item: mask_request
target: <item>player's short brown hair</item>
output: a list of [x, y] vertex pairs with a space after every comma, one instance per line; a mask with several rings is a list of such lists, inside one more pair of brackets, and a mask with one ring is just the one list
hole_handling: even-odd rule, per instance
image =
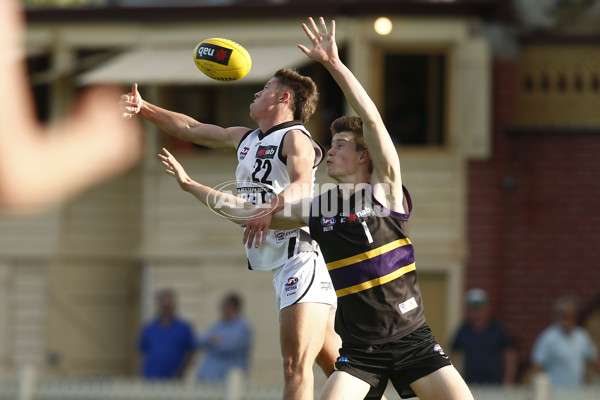
[[[355, 144], [355, 149], [357, 152], [368, 151], [368, 147], [364, 138], [363, 129], [363, 123], [362, 119], [356, 116], [344, 116], [338, 118], [332, 122], [330, 129], [332, 136], [341, 132], [347, 132], [351, 133]], [[372, 159], [369, 156], [369, 172], [372, 173], [374, 166]]]
[[274, 76], [280, 85], [291, 92], [292, 98], [290, 102], [290, 107], [294, 114], [294, 119], [300, 120], [305, 124], [315, 112], [317, 106], [319, 95], [316, 84], [310, 77], [300, 75], [296, 70], [285, 68], [277, 71]]
[[360, 117], [352, 116], [343, 116], [333, 121], [330, 127], [331, 132], [332, 136], [338, 133], [343, 132], [349, 132], [353, 134], [353, 138], [355, 143], [355, 147], [356, 151], [368, 150], [366, 143], [364, 139], [363, 130], [363, 123]]

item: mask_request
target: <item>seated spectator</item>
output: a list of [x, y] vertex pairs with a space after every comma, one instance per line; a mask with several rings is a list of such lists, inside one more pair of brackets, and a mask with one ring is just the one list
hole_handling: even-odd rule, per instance
[[221, 320], [208, 329], [197, 341], [197, 348], [206, 352], [199, 369], [197, 377], [199, 382], [223, 382], [231, 370], [240, 369], [244, 374], [248, 374], [250, 352], [252, 345], [252, 333], [251, 328], [246, 320], [241, 314], [242, 302], [239, 296], [235, 294], [227, 294], [220, 304]]

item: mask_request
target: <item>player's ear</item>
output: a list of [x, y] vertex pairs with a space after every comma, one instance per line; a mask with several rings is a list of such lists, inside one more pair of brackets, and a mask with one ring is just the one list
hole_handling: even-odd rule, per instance
[[287, 91], [283, 91], [285, 92], [282, 92], [280, 97], [279, 100], [281, 102], [289, 102], [291, 97], [290, 93]]

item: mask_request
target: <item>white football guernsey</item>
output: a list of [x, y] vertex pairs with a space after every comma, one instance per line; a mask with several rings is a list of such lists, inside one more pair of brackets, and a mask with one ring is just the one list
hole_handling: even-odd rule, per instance
[[[300, 121], [291, 121], [276, 126], [264, 133], [259, 130], [249, 131], [241, 140], [237, 149], [238, 164], [236, 172], [237, 195], [255, 204], [261, 204], [269, 201], [282, 191], [290, 184], [290, 180], [285, 159], [282, 154], [283, 139], [288, 131], [295, 130], [300, 130], [311, 139], [316, 155], [309, 195], [312, 195], [316, 166], [323, 160], [324, 150], [312, 137]], [[253, 270], [272, 270], [283, 265], [289, 258], [301, 251], [309, 251], [313, 249], [313, 243], [307, 228], [303, 227], [299, 229], [287, 230], [275, 230], [269, 229], [266, 242], [258, 247], [246, 248], [249, 268]]]

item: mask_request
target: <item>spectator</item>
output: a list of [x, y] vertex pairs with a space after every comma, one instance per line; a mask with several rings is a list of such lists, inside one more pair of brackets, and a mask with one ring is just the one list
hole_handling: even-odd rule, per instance
[[502, 323], [492, 318], [487, 292], [482, 289], [476, 288], [469, 290], [466, 294], [466, 318], [458, 330], [452, 344], [453, 358], [463, 358], [463, 377], [468, 384], [496, 385], [501, 384], [513, 384], [515, 380], [518, 359], [514, 346]]
[[145, 378], [158, 379], [181, 378], [184, 374], [194, 349], [194, 339], [191, 327], [187, 322], [176, 317], [176, 303], [174, 291], [164, 290], [157, 293], [157, 317], [143, 328], [139, 341], [139, 350], [141, 354], [141, 373]]
[[560, 388], [569, 388], [578, 386], [584, 383], [586, 371], [586, 367], [590, 364], [600, 370], [600, 363], [595, 346], [585, 329], [576, 325], [578, 303], [576, 297], [566, 296], [556, 300], [554, 307], [556, 321], [542, 332], [536, 340], [532, 352], [532, 361], [536, 372], [544, 371], [549, 375], [552, 386]]
[[208, 329], [205, 333], [198, 338], [197, 348], [207, 351], [198, 372], [198, 381], [205, 382], [221, 382], [225, 380], [229, 372], [235, 369], [241, 370], [246, 375], [248, 371], [250, 350], [252, 346], [252, 331], [246, 319], [241, 315], [242, 303], [241, 298], [234, 293], [226, 295], [220, 304], [221, 320]]

